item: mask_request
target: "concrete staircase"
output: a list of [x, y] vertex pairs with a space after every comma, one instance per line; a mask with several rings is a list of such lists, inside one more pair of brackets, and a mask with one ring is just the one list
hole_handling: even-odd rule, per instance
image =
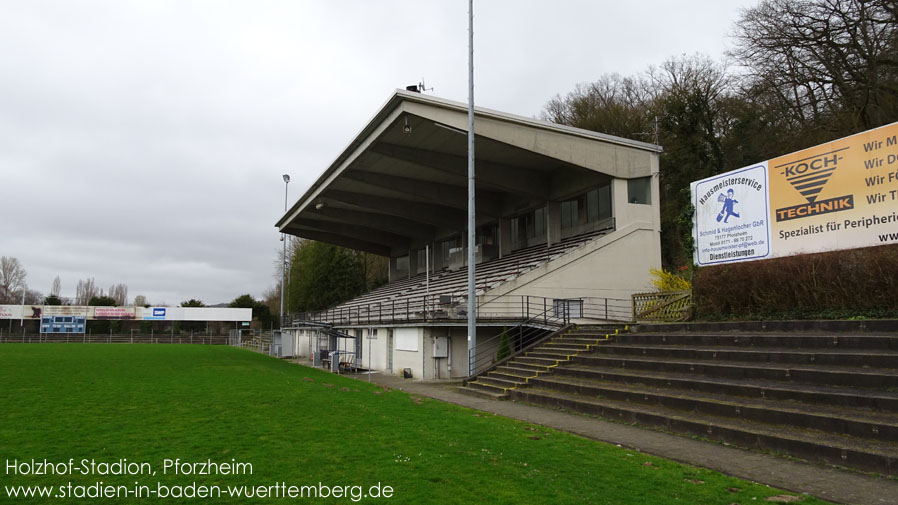
[[[706, 334], [670, 333], [626, 333], [577, 355], [503, 390], [513, 400], [575, 411], [745, 447], [783, 453], [798, 458], [894, 476], [898, 475], [898, 335], [836, 334]], [[487, 384], [498, 384], [513, 371], [523, 376], [521, 365], [501, 367]], [[604, 335], [593, 335], [580, 331], [577, 340], [603, 339]]]
[[478, 376], [459, 388], [460, 392], [497, 400], [506, 399], [511, 391], [565, 363], [569, 362], [578, 355], [588, 352], [597, 346], [611, 342], [611, 336], [620, 332], [621, 327], [609, 326], [588, 326], [573, 329], [552, 337], [521, 354]]

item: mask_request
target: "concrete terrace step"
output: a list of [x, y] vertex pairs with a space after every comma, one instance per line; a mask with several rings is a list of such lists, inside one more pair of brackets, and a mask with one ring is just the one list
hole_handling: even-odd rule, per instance
[[866, 440], [814, 430], [801, 429], [715, 416], [697, 416], [691, 413], [665, 407], [607, 399], [601, 399], [572, 394], [533, 388], [512, 390], [510, 397], [514, 400], [558, 408], [563, 408], [616, 420], [661, 428], [683, 434], [687, 434], [730, 443], [743, 447], [786, 452], [795, 456], [821, 462], [891, 475], [898, 475], [898, 443]]
[[615, 340], [622, 344], [633, 344], [703, 346], [775, 347], [793, 349], [819, 348], [834, 349], [874, 349], [898, 351], [898, 335], [852, 335], [834, 334], [830, 335], [808, 334], [804, 335], [786, 334], [737, 334], [671, 333], [629, 333], [620, 335]]
[[898, 391], [893, 392], [831, 386], [821, 386], [756, 379], [750, 380], [719, 378], [711, 379], [700, 375], [628, 370], [611, 370], [572, 365], [554, 369], [553, 375], [560, 377], [567, 377], [616, 383], [637, 384], [654, 387], [668, 387], [707, 392], [718, 392], [745, 398], [764, 398], [856, 408], [898, 413]]
[[582, 352], [589, 350], [591, 346], [590, 344], [584, 344], [561, 342], [548, 342], [533, 349], [543, 352], [571, 353]]
[[525, 378], [534, 376], [538, 371], [530, 368], [523, 368], [510, 363], [498, 367], [489, 373], [497, 373], [510, 376]]
[[497, 369], [489, 372], [486, 376], [510, 381], [518, 383], [524, 382], [528, 379], [536, 376], [537, 372], [529, 370], [526, 371], [526, 375], [524, 371], [518, 372], [519, 371], [511, 372]]
[[630, 326], [629, 324], [619, 323], [599, 323], [597, 324], [586, 324], [578, 325], [571, 331], [601, 333], [615, 333], [616, 331], [625, 332]]
[[620, 335], [624, 334], [613, 330], [598, 331], [577, 329], [572, 329], [564, 334], [564, 337], [575, 338], [581, 338], [604, 339], [607, 337], [613, 337], [616, 335]]
[[552, 337], [527, 351], [523, 355], [517, 356], [502, 365], [479, 376], [465, 388], [459, 388], [459, 392], [468, 392], [472, 388], [480, 391], [489, 390], [494, 396], [500, 388], [503, 394], [512, 389], [526, 384], [529, 379], [545, 373], [563, 363], [568, 363], [575, 356], [586, 352], [598, 345], [607, 343], [607, 339], [572, 337], [566, 334]]
[[740, 379], [755, 379], [810, 383], [871, 388], [886, 390], [898, 388], [898, 371], [852, 367], [825, 366], [789, 366], [782, 364], [776, 364], [752, 362], [729, 362], [725, 363], [709, 361], [644, 357], [637, 358], [621, 356], [603, 355], [595, 353], [589, 355], [581, 355], [574, 358], [573, 363], [580, 365], [610, 369], [619, 369], [623, 368], [649, 371], [698, 374], [710, 377], [720, 377]]
[[519, 380], [507, 378], [499, 376], [487, 375], [485, 376], [481, 376], [477, 378], [476, 383], [485, 385], [499, 387], [497, 388], [507, 389], [515, 387], [524, 380]]
[[898, 352], [869, 352], [853, 350], [830, 349], [798, 350], [771, 348], [705, 347], [693, 347], [670, 345], [652, 345], [610, 344], [599, 347], [598, 352], [606, 354], [668, 357], [686, 359], [755, 362], [787, 363], [879, 367], [898, 369]]
[[482, 381], [481, 381], [479, 377], [477, 381], [469, 382], [466, 387], [472, 388], [496, 394], [500, 394], [505, 395], [506, 391], [506, 387]]
[[518, 369], [523, 370], [527, 370], [531, 372], [534, 372], [538, 371], [543, 372], [551, 368], [550, 366], [517, 361], [517, 358], [506, 363], [506, 365]]
[[548, 358], [538, 357], [524, 356], [520, 356], [513, 359], [515, 363], [536, 365], [546, 367], [551, 367], [556, 366], [559, 362], [564, 360], [565, 358], [560, 357], [556, 358]]
[[535, 349], [525, 352], [523, 356], [528, 357], [536, 357], [547, 358], [557, 360], [566, 360], [573, 356], [577, 355], [580, 352], [586, 352], [586, 350], [578, 351], [567, 349], [556, 349], [552, 348], [548, 349], [544, 348], [535, 348]]
[[549, 343], [535, 347], [528, 352], [535, 352], [550, 353], [568, 355], [589, 351], [590, 350], [588, 345], [569, 345]]
[[555, 346], [556, 345], [581, 345], [592, 346], [607, 342], [609, 342], [609, 340], [602, 337], [590, 338], [592, 337], [576, 337], [564, 336], [562, 337], [554, 337], [547, 342], [547, 344]]
[[503, 400], [507, 398], [507, 396], [505, 392], [498, 393], [475, 387], [465, 386], [458, 387], [458, 391], [468, 394], [476, 396], [493, 400]]
[[564, 392], [583, 396], [665, 407], [704, 416], [716, 416], [809, 429], [815, 429], [837, 434], [882, 441], [898, 441], [898, 417], [893, 413], [842, 407], [823, 406], [778, 400], [754, 398], [743, 398], [720, 394], [612, 383], [553, 376], [533, 378], [530, 383], [534, 388]]
[[531, 351], [526, 353], [524, 357], [528, 357], [553, 360], [551, 361], [556, 362], [565, 362], [569, 360], [575, 353], [558, 354], [552, 353], [548, 353], [536, 351]]

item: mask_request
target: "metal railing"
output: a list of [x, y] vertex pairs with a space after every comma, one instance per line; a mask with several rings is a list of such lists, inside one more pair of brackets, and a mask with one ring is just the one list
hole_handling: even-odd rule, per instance
[[[466, 297], [434, 294], [408, 297], [402, 299], [354, 305], [347, 304], [317, 312], [302, 313], [295, 316], [293, 324], [314, 323], [331, 326], [345, 326], [418, 322], [422, 323], [461, 322], [467, 318]], [[573, 319], [592, 319], [608, 321], [629, 321], [631, 314], [631, 300], [591, 297], [571, 299], [557, 299], [526, 295], [500, 295], [496, 296], [478, 296], [477, 301], [477, 321], [525, 321], [540, 315], [546, 320], [546, 315], [565, 306]]]
[[346, 304], [316, 312], [302, 313], [294, 316], [294, 320], [333, 325], [351, 325], [393, 322], [422, 322], [460, 318], [465, 318], [464, 297], [451, 297], [436, 295], [421, 295], [402, 299], [353, 305]]
[[474, 347], [468, 351], [469, 375], [474, 376], [496, 363], [516, 355], [526, 348], [558, 330], [568, 325], [570, 321], [570, 313], [568, 305], [559, 306], [544, 298], [526, 297], [522, 302], [522, 312], [529, 313], [531, 307], [542, 307], [542, 310], [537, 309], [535, 314], [510, 328], [506, 328], [498, 334], [483, 341], [478, 341]]
[[[574, 322], [604, 321], [611, 322], [628, 322], [631, 313], [630, 300], [599, 298], [556, 299], [528, 296], [521, 299], [520, 312], [526, 316], [522, 321], [510, 328], [505, 328], [499, 334], [477, 343], [469, 352], [469, 370], [472, 376], [481, 373], [490, 367], [513, 357]], [[481, 303], [481, 307], [507, 306], [518, 301], [505, 297], [493, 301]]]
[[257, 330], [247, 332], [238, 331], [230, 335], [231, 345], [245, 349], [266, 354], [272, 353], [272, 345], [274, 340], [273, 336], [273, 332], [261, 332]]

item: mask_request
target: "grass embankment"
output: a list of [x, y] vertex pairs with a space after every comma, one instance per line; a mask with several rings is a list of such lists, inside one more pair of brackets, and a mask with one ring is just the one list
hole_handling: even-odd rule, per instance
[[[781, 491], [551, 430], [414, 396], [232, 348], [204, 346], [42, 344], [28, 345], [0, 345], [0, 454], [1, 503], [262, 503], [282, 500], [233, 498], [163, 500], [158, 498], [79, 499], [7, 498], [5, 487], [16, 485], [43, 485], [92, 484], [157, 487], [157, 482], [166, 485], [294, 485], [361, 486], [365, 493], [374, 484], [393, 487], [392, 499], [362, 499], [366, 503], [447, 504], [505, 503], [514, 504], [644, 504], [677, 503], [706, 504], [756, 503]], [[67, 462], [70, 458], [112, 462], [122, 459], [149, 463], [157, 475], [10, 475], [5, 460]], [[163, 475], [163, 459], [193, 462], [251, 462], [253, 475]], [[301, 503], [353, 503], [352, 496], [333, 500], [283, 500]], [[802, 503], [824, 503], [807, 497]]]

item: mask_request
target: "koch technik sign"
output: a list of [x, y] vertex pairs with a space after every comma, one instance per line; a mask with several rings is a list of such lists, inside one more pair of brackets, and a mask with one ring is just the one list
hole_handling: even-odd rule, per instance
[[850, 136], [741, 169], [691, 183], [694, 214], [695, 263], [699, 266], [894, 243], [898, 243], [898, 122]]

